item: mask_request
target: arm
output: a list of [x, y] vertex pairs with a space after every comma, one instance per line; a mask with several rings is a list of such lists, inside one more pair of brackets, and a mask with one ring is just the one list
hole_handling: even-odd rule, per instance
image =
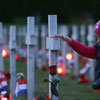
[[69, 43], [73, 40], [70, 38], [60, 34], [57, 34], [51, 37], [52, 38], [60, 38], [64, 41], [68, 43]]
[[61, 38], [61, 39], [69, 44], [69, 47], [70, 45], [73, 49], [74, 50], [82, 56], [94, 59], [96, 59], [96, 48], [91, 46], [91, 47], [83, 45], [83, 44], [68, 37], [58, 34], [54, 36], [51, 37], [54, 38]]
[[92, 58], [92, 59], [96, 59], [96, 48], [91, 46], [86, 46], [79, 42], [74, 40], [73, 40], [69, 43], [69, 47], [70, 45], [73, 49], [74, 50], [81, 55], [85, 57]]

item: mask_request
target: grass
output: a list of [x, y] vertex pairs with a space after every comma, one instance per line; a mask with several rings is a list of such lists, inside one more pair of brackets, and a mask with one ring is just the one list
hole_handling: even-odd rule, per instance
[[[59, 100], [99, 100], [100, 98], [99, 94], [98, 96], [98, 91], [92, 89], [91, 84], [92, 83], [82, 85], [78, 84], [76, 80], [74, 80], [76, 79], [72, 80], [68, 77], [70, 76], [68, 75], [64, 76], [59, 76], [60, 80], [59, 87]], [[48, 94], [48, 83], [44, 83], [43, 80], [46, 78], [48, 78], [48, 71], [43, 71], [36, 68], [35, 71], [35, 97], [41, 96], [45, 94]], [[23, 62], [17, 61], [16, 64], [16, 72], [19, 73], [17, 72], [22, 72], [24, 73], [26, 78], [27, 78], [27, 65]], [[9, 72], [9, 60], [7, 57], [5, 60], [4, 58], [5, 64], [5, 71], [8, 72]]]

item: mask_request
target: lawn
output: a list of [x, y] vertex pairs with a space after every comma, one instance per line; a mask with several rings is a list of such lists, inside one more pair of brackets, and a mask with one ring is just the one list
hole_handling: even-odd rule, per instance
[[[60, 80], [59, 87], [59, 100], [99, 100], [100, 98], [99, 94], [98, 96], [98, 91], [92, 89], [91, 87], [91, 83], [83, 85], [79, 85], [75, 79], [73, 80], [72, 81], [69, 77], [69, 75], [65, 75], [67, 76], [59, 76]], [[35, 71], [35, 97], [41, 96], [45, 94], [48, 94], [48, 83], [44, 83], [43, 79], [44, 80], [46, 78], [48, 78], [48, 71], [43, 71], [36, 68]], [[16, 71], [18, 72], [22, 72], [26, 75], [24, 76], [27, 77], [27, 67], [25, 63], [23, 62], [17, 61], [16, 64]], [[9, 59], [7, 58], [4, 59], [5, 65], [5, 71], [8, 72], [9, 72]]]

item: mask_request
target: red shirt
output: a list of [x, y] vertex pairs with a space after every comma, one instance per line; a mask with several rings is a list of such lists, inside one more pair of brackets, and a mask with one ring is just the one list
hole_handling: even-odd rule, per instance
[[79, 42], [72, 39], [71, 43], [69, 43], [69, 47], [70, 45], [73, 49], [74, 50], [82, 56], [94, 59], [96, 59], [96, 48], [92, 46], [86, 46], [83, 44]]

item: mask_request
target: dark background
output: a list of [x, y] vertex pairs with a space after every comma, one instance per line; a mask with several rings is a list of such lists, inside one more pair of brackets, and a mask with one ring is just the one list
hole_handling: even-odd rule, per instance
[[59, 22], [64, 23], [69, 23], [77, 21], [84, 23], [89, 22], [87, 23], [92, 22], [90, 23], [98, 21], [100, 18], [100, 0], [1, 0], [0, 3], [0, 21], [7, 22], [12, 22], [16, 21], [20, 19], [26, 18], [28, 16], [36, 16], [37, 20], [43, 22], [47, 22], [48, 14], [57, 14]]

